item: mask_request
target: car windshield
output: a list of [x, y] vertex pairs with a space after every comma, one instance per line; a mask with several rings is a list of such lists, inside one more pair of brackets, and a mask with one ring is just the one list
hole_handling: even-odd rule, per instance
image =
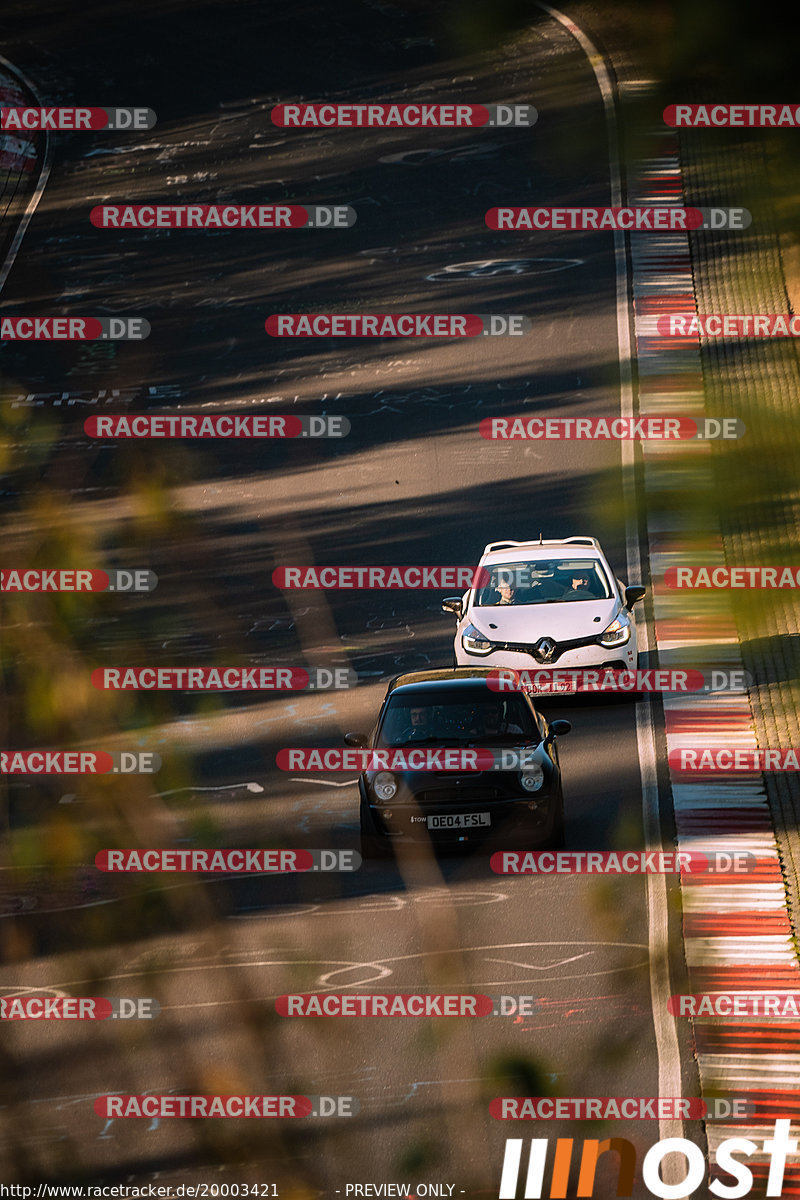
[[601, 563], [593, 558], [563, 559], [542, 559], [496, 564], [487, 569], [490, 574], [489, 583], [475, 591], [475, 607], [494, 607], [513, 604], [517, 606], [608, 599], [612, 593]]
[[538, 740], [539, 734], [534, 716], [525, 700], [518, 694], [495, 694], [487, 691], [485, 695], [479, 694], [458, 700], [451, 694], [426, 692], [421, 695], [396, 695], [389, 700], [377, 738], [377, 746], [488, 744], [508, 744]]

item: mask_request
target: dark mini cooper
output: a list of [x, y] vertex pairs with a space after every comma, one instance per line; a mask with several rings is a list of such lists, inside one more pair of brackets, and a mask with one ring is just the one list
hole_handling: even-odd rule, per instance
[[[561, 719], [548, 724], [526, 693], [492, 691], [487, 680], [489, 669], [464, 668], [404, 674], [393, 680], [384, 699], [373, 735], [369, 739], [352, 733], [345, 736], [347, 746], [406, 752], [393, 757], [425, 765], [421, 769], [367, 770], [359, 776], [361, 844], [363, 857], [387, 856], [398, 843], [429, 843], [454, 848], [502, 832], [523, 848], [563, 844], [563, 800], [556, 737], [570, 732], [570, 723]], [[429, 766], [415, 750], [487, 748], [515, 763], [514, 769], [444, 770]]]

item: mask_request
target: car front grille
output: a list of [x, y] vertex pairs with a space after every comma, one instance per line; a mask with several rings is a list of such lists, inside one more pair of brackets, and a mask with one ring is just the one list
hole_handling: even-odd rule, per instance
[[557, 662], [563, 655], [569, 651], [598, 643], [599, 633], [586, 637], [555, 642], [555, 648], [549, 658], [544, 658], [538, 654], [532, 643], [520, 644], [507, 642], [493, 643], [497, 649], [528, 655], [541, 665], [549, 666]]
[[453, 788], [431, 789], [416, 793], [415, 798], [419, 803], [424, 805], [447, 804], [455, 802], [465, 804], [488, 802], [509, 799], [508, 793], [498, 788], [479, 788], [465, 787], [463, 788]]

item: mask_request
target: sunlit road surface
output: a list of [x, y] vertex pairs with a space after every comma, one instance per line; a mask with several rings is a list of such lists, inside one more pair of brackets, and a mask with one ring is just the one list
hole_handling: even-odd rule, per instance
[[[344, 731], [369, 731], [389, 678], [404, 670], [451, 665], [453, 628], [436, 592], [278, 592], [271, 570], [294, 563], [473, 563], [489, 539], [595, 535], [624, 579], [625, 546], [618, 443], [486, 443], [477, 422], [490, 415], [614, 416], [619, 402], [611, 235], [592, 233], [511, 234], [487, 230], [483, 213], [495, 204], [607, 204], [604, 120], [589, 64], [563, 31], [545, 19], [480, 54], [464, 57], [438, 26], [389, 4], [351, 4], [331, 9], [304, 3], [283, 14], [241, 5], [115, 7], [108, 22], [11, 9], [10, 25], [46, 55], [58, 45], [53, 84], [70, 88], [76, 102], [141, 102], [160, 115], [149, 134], [64, 137], [46, 195], [4, 292], [15, 313], [142, 314], [154, 328], [146, 344], [5, 346], [4, 406], [16, 451], [6, 502], [8, 563], [72, 541], [93, 561], [156, 570], [159, 590], [147, 597], [22, 598], [8, 610], [18, 681], [56, 677], [71, 690], [64, 727], [85, 744], [127, 737], [164, 758], [162, 773], [125, 782], [27, 781], [8, 790], [13, 835], [89, 864], [101, 833], [124, 845], [293, 845], [358, 849], [358, 795], [353, 777], [280, 773], [274, 759], [281, 746], [340, 745]], [[6, 1026], [0, 1161], [8, 1176], [207, 1179], [272, 1182], [333, 1194], [351, 1181], [411, 1179], [454, 1184], [456, 1195], [496, 1190], [505, 1136], [598, 1136], [597, 1125], [502, 1125], [487, 1110], [496, 1095], [657, 1096], [644, 879], [500, 878], [479, 848], [465, 855], [396, 865], [369, 863], [358, 874], [197, 882], [187, 877], [96, 880], [89, 865], [75, 886], [44, 884], [9, 898], [3, 989], [157, 997], [163, 1010], [155, 1022]], [[545, 704], [574, 725], [561, 747], [569, 847], [580, 850], [642, 846], [641, 791], [632, 703]], [[301, 696], [194, 697], [97, 693], [85, 682], [94, 666], [224, 664], [351, 666], [364, 680], [355, 691]], [[81, 431], [87, 414], [185, 410], [347, 415], [353, 429], [344, 441], [93, 444]], [[535, 104], [541, 115], [534, 130], [284, 130], [269, 123], [271, 106], [297, 97], [344, 100], [406, 98]], [[359, 217], [351, 230], [206, 233], [95, 230], [87, 214], [96, 203], [350, 203]], [[271, 340], [263, 328], [271, 312], [520, 312], [533, 322], [527, 337], [452, 341]], [[535, 1016], [447, 1021], [277, 1018], [273, 1001], [284, 991], [482, 991], [536, 996]], [[362, 1106], [356, 1118], [292, 1122], [103, 1120], [92, 1111], [95, 1096], [118, 1092], [353, 1095]], [[643, 1151], [659, 1137], [655, 1121], [603, 1126]], [[9, 745], [37, 728], [30, 689], [10, 718]]]

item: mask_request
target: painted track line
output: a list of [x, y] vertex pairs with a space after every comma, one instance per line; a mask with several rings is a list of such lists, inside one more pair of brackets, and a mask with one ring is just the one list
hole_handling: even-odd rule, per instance
[[[669, 913], [666, 876], [646, 875], [651, 1008], [657, 1051], [659, 1097], [681, 1096], [682, 1092], [680, 1053], [675, 1019], [666, 1007], [671, 990], [669, 960]], [[605, 59], [573, 20], [539, 0], [536, 5], [561, 24], [581, 46], [592, 68], [602, 99], [606, 121], [610, 178], [610, 203], [612, 207], [622, 206], [623, 190], [615, 84]], [[635, 346], [629, 308], [629, 273], [626, 236], [622, 231], [614, 231], [614, 243], [618, 353], [621, 417], [633, 417], [635, 408], [632, 361]], [[636, 728], [642, 792], [642, 810], [645, 846], [648, 851], [663, 849], [660, 826], [656, 741], [652, 706], [646, 702], [636, 704]], [[623, 492], [625, 499], [627, 568], [629, 580], [642, 580], [647, 547], [641, 547], [637, 517], [639, 510], [634, 441], [621, 441]], [[685, 1137], [683, 1119], [659, 1120], [659, 1139]], [[673, 1184], [681, 1180], [680, 1165], [671, 1157], [662, 1164], [664, 1183]], [[641, 622], [639, 650], [645, 653], [649, 650], [649, 631]]]

